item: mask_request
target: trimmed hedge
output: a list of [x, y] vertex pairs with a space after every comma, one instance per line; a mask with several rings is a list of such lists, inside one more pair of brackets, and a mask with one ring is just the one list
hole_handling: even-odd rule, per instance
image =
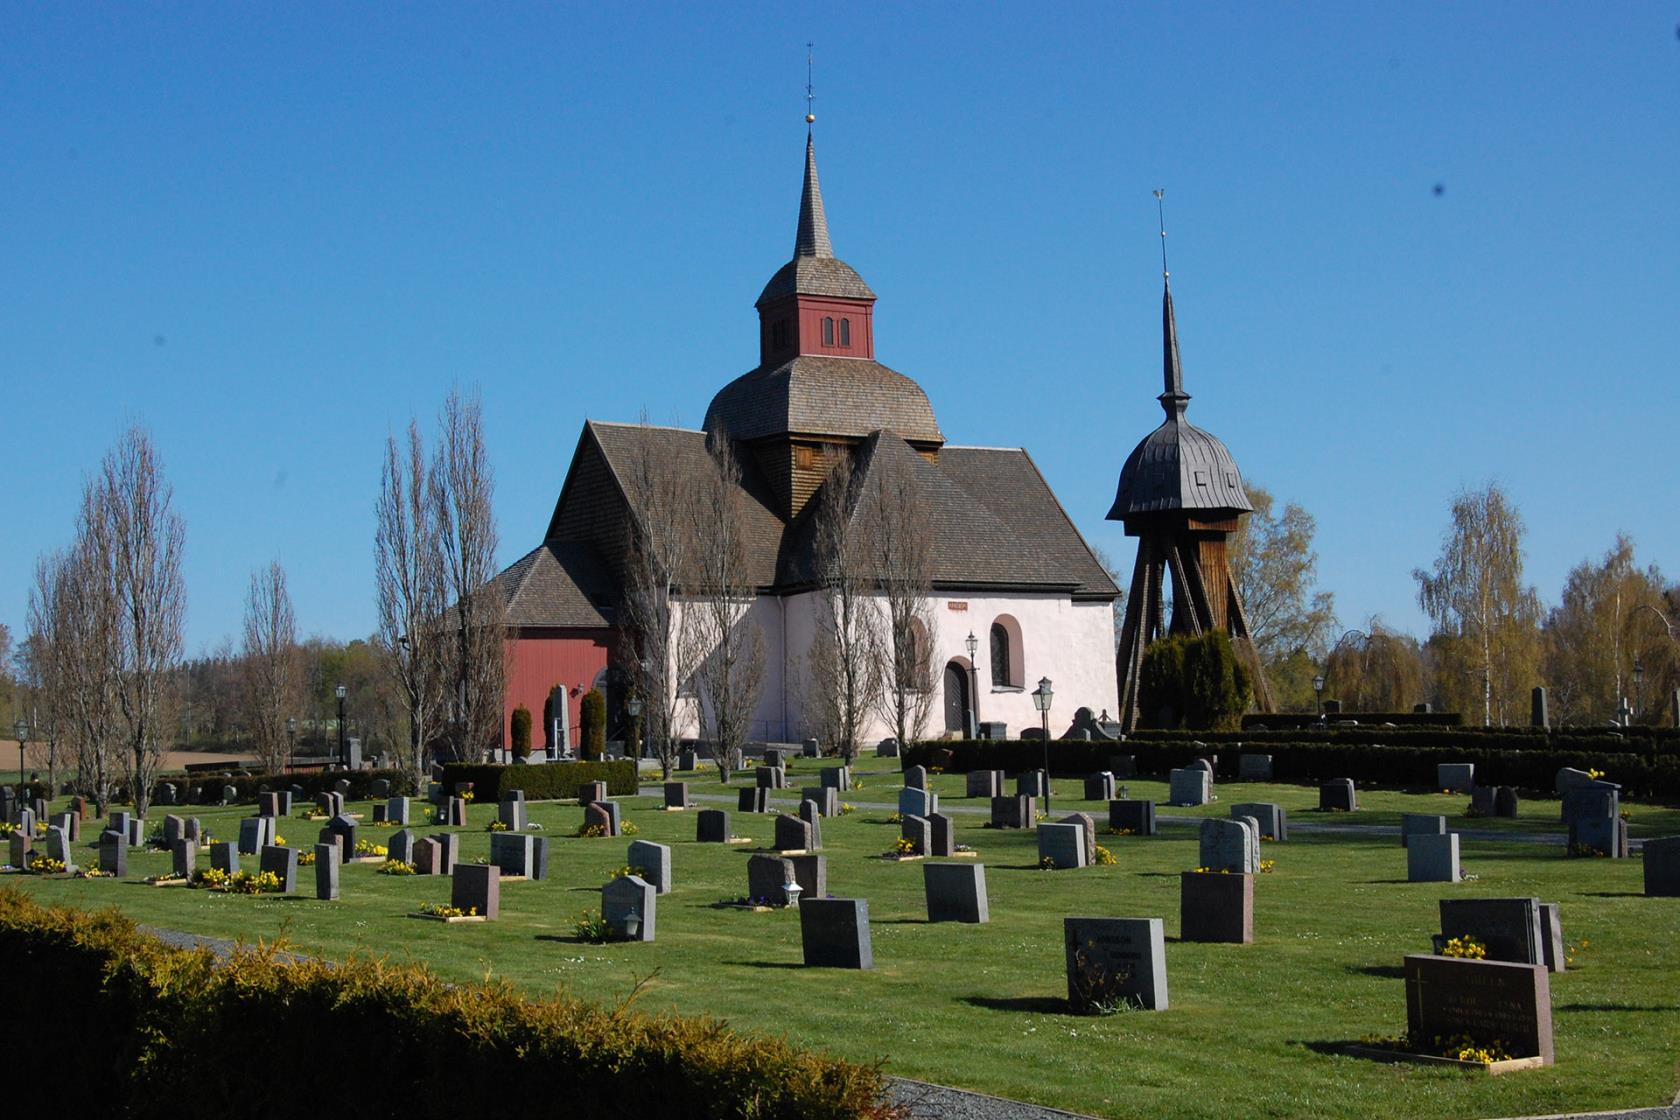
[[[1234, 742], [1138, 740], [1119, 742], [1056, 741], [1049, 751], [1052, 773], [1073, 778], [1107, 769], [1113, 755], [1134, 755], [1138, 774], [1160, 776], [1211, 753], [1219, 752], [1219, 771], [1225, 778], [1235, 778], [1238, 753], [1271, 754], [1275, 781], [1308, 782], [1345, 778], [1393, 787], [1436, 789], [1436, 764], [1448, 762], [1474, 762], [1478, 783], [1549, 792], [1553, 790], [1558, 768], [1600, 769], [1631, 797], [1680, 801], [1680, 754], [1619, 751], [1614, 745], [1592, 749], [1548, 749], [1543, 743], [1520, 751], [1489, 746], [1473, 747], [1388, 746], [1324, 742]], [[1016, 774], [1042, 767], [1043, 747], [1036, 741], [917, 742], [902, 753], [902, 766], [929, 765], [939, 751], [950, 751], [949, 773], [993, 768]]]
[[[1459, 728], [1464, 725], [1462, 713], [1433, 712], [1429, 713], [1407, 712], [1345, 712], [1330, 716], [1331, 720], [1356, 720], [1361, 723], [1392, 724], [1402, 727], [1415, 726]], [[1306, 728], [1318, 723], [1320, 718], [1317, 714], [1284, 713], [1250, 713], [1242, 716], [1241, 725], [1245, 732], [1256, 727], [1274, 730], [1285, 729], [1297, 730]]]
[[[423, 965], [357, 958], [340, 963], [289, 958], [276, 946], [242, 948], [220, 963], [209, 951], [172, 948], [142, 933], [120, 913], [42, 907], [24, 892], [4, 887], [0, 892], [0, 975], [7, 976], [8, 998], [30, 1011], [32, 1029], [76, 1045], [35, 1046], [18, 1076], [43, 1093], [48, 1086], [71, 1087], [78, 1111], [151, 1120], [193, 1115], [275, 1117], [317, 1113], [326, 1101], [335, 1112], [456, 1120], [493, 1101], [496, 1114], [611, 1118], [640, 1115], [719, 1118], [850, 1120], [888, 1116], [880, 1070], [801, 1051], [782, 1040], [740, 1037], [715, 1020], [596, 1007], [568, 997], [526, 999], [505, 982], [447, 983]], [[335, 1040], [329, 1061], [321, 1061], [323, 1040]]]
[[610, 796], [634, 796], [639, 788], [637, 765], [633, 760], [619, 759], [599, 762], [571, 762], [528, 765], [447, 764], [441, 780], [446, 790], [452, 791], [458, 782], [472, 782], [476, 800], [481, 803], [499, 801], [502, 795], [512, 790], [524, 790], [527, 800], [560, 800], [577, 798], [581, 785], [587, 782], [606, 781]]
[[1680, 752], [1680, 734], [1669, 728], [1633, 727], [1628, 729], [1495, 727], [1488, 728], [1394, 727], [1363, 725], [1356, 727], [1334, 727], [1232, 732], [1139, 730], [1127, 738], [1127, 743], [1199, 741], [1210, 745], [1236, 743], [1256, 745], [1301, 742], [1391, 746], [1397, 745], [1459, 749], [1610, 751], [1614, 753], [1657, 754]]
[[[223, 786], [233, 786], [238, 792], [237, 801], [254, 803], [263, 785], [275, 792], [287, 791], [293, 784], [303, 789], [306, 797], [332, 791], [337, 781], [346, 779], [351, 785], [346, 800], [363, 800], [371, 798], [371, 785], [375, 779], [387, 779], [391, 784], [391, 794], [397, 796], [414, 795], [410, 770], [390, 768], [352, 771], [324, 771], [274, 775], [266, 773], [225, 778], [218, 775], [198, 776], [188, 782], [178, 778], [159, 779], [175, 784], [179, 793], [177, 804], [214, 804], [220, 802]], [[199, 787], [200, 795], [196, 802], [189, 799], [192, 786]], [[156, 785], [151, 804], [156, 805]]]

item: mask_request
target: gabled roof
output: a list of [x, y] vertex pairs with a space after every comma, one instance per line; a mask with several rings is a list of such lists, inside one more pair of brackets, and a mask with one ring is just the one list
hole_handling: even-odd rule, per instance
[[502, 592], [507, 609], [507, 625], [514, 627], [604, 628], [613, 625], [615, 595], [610, 576], [593, 547], [583, 542], [548, 542], [532, 550], [494, 578], [493, 584]]
[[911, 441], [942, 443], [943, 438], [927, 395], [914, 380], [871, 359], [802, 355], [771, 368], [759, 367], [728, 383], [712, 400], [704, 420], [707, 431], [720, 427], [738, 441], [782, 434], [827, 435], [861, 439], [873, 431], [888, 429]]

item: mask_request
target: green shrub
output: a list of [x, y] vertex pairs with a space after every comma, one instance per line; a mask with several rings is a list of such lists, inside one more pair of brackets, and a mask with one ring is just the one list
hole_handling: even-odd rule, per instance
[[[77, 1110], [145, 1119], [244, 1112], [261, 1118], [316, 1113], [324, 1099], [346, 1113], [387, 1115], [398, 1100], [406, 1117], [452, 1119], [478, 1111], [469, 1102], [494, 1102], [498, 1115], [551, 1115], [561, 1100], [567, 1116], [589, 1119], [644, 1114], [707, 1118], [848, 1120], [886, 1116], [879, 1070], [800, 1051], [781, 1039], [744, 1038], [715, 1020], [596, 1007], [568, 997], [527, 999], [505, 982], [447, 983], [423, 965], [362, 958], [339, 962], [291, 958], [277, 945], [239, 949], [220, 962], [207, 950], [174, 949], [139, 933], [132, 921], [118, 914], [43, 907], [22, 891], [0, 888], [0, 975], [7, 976], [8, 998], [28, 998], [32, 1025], [78, 1044], [32, 1049], [27, 1077], [35, 1086], [74, 1085]], [[378, 1039], [378, 1045], [340, 1047], [332, 1063], [317, 1062], [321, 1038]], [[251, 1054], [262, 1054], [261, 1071], [251, 1066]]]
[[606, 706], [605, 697], [599, 689], [591, 689], [582, 698], [580, 708], [580, 720], [583, 758], [592, 761], [605, 758], [606, 727]]
[[472, 782], [478, 803], [494, 803], [511, 790], [523, 790], [528, 800], [574, 800], [585, 782], [606, 781], [611, 796], [634, 796], [638, 790], [637, 768], [633, 760], [622, 760], [510, 766], [466, 763], [446, 764], [441, 782], [446, 790], [453, 790], [459, 782]]
[[524, 759], [530, 757], [532, 737], [532, 714], [523, 704], [514, 709], [511, 719], [511, 729], [512, 753], [515, 758]]
[[1148, 726], [1168, 728], [1182, 726], [1197, 728], [1236, 727], [1253, 694], [1247, 670], [1238, 659], [1225, 631], [1215, 630], [1196, 637], [1172, 636], [1156, 640], [1146, 649], [1140, 673], [1140, 706], [1144, 721]]

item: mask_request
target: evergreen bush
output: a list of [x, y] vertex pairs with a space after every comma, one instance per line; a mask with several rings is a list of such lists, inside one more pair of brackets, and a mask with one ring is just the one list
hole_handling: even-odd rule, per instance
[[512, 753], [515, 758], [524, 759], [530, 757], [532, 737], [532, 713], [523, 705], [519, 705], [512, 714], [511, 725]]
[[606, 736], [606, 700], [600, 689], [592, 689], [582, 696], [580, 718], [582, 746], [582, 757], [587, 760], [596, 761], [604, 759]]

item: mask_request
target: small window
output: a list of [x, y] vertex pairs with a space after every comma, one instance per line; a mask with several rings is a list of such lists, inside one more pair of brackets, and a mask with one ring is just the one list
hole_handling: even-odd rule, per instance
[[1010, 661], [1010, 644], [1008, 632], [1002, 625], [994, 623], [990, 631], [991, 677], [993, 687], [1008, 687], [1012, 680]]
[[839, 344], [843, 347], [850, 347], [851, 343], [851, 335], [849, 322], [849, 318], [841, 318], [839, 322]]
[[1194, 480], [1195, 486], [1204, 487], [1209, 485], [1209, 480], [1208, 473], [1204, 470], [1198, 469], [1193, 471]]
[[833, 346], [835, 338], [835, 323], [833, 317], [825, 317], [822, 322], [822, 340], [824, 345]]
[[775, 322], [772, 329], [772, 348], [776, 350], [783, 349], [787, 344], [787, 322], [784, 318]]

